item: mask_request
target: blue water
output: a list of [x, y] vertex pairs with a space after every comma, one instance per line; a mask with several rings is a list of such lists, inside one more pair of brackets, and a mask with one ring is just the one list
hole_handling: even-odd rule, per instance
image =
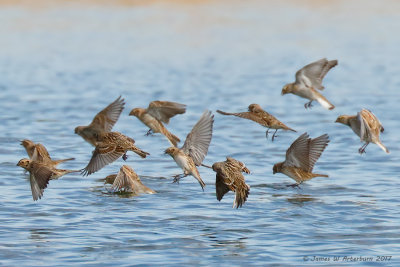
[[[395, 1], [290, 1], [278, 4], [271, 1], [200, 1], [190, 4], [181, 1], [131, 5], [126, 1], [118, 1], [114, 4], [75, 4], [54, 1], [46, 4], [0, 5], [0, 187], [0, 266], [37, 266], [184, 265], [256, 265], [295, 266], [325, 264], [342, 265], [343, 261], [333, 263], [333, 256], [374, 257], [374, 262], [348, 262], [344, 265], [399, 266], [400, 262], [399, 131], [400, 71], [399, 36], [397, 32], [400, 26], [399, 3]], [[186, 177], [178, 184], [172, 184], [173, 176], [181, 172], [172, 159], [162, 153], [169, 143], [160, 135], [145, 137], [147, 128], [128, 114], [133, 107], [145, 107], [151, 100], [170, 100], [188, 104], [187, 112], [172, 119], [167, 128], [183, 140], [204, 110], [245, 111], [249, 103], [257, 103], [299, 133], [281, 132], [273, 143], [265, 138], [265, 129], [250, 121], [215, 114], [214, 136], [205, 163], [210, 165], [230, 155], [244, 162], [253, 173], [245, 178], [251, 189], [248, 200], [241, 209], [232, 209], [233, 193], [228, 193], [220, 203], [215, 198], [215, 172], [201, 167], [200, 172], [207, 185], [203, 193], [193, 177]], [[85, 168], [93, 148], [73, 132], [76, 126], [89, 124], [94, 115], [120, 95], [126, 99], [126, 107], [114, 129], [134, 138], [138, 146], [152, 154], [145, 160], [131, 153], [127, 162], [140, 176], [144, 184], [155, 190], [158, 194], [129, 197], [109, 194], [103, 184], [104, 177], [117, 171], [125, 163], [121, 159], [89, 177], [71, 174], [51, 182], [38, 203], [32, 200], [28, 176], [15, 164], [27, 154], [18, 142], [26, 138], [45, 144], [54, 159], [76, 157], [75, 161], [63, 164], [62, 168], [77, 169]], [[331, 142], [314, 168], [316, 172], [328, 174], [330, 178], [317, 178], [303, 184], [300, 189], [286, 187], [293, 180], [281, 174], [272, 175], [272, 165], [284, 160], [286, 149], [302, 132], [308, 132], [312, 138], [328, 132]], [[280, 96], [281, 86], [294, 80], [294, 74], [301, 66], [323, 57], [339, 60], [339, 65], [330, 71], [324, 81], [324, 95], [337, 107], [331, 112], [315, 104], [312, 110], [304, 110], [305, 100], [293, 95]], [[339, 114], [355, 114], [363, 107], [373, 110], [386, 129], [380, 138], [392, 153], [388, 155], [371, 143], [365, 155], [358, 155], [360, 141], [350, 128], [333, 123]], [[376, 263], [377, 256], [392, 256], [389, 262]], [[313, 256], [329, 258], [330, 262], [314, 262]]]

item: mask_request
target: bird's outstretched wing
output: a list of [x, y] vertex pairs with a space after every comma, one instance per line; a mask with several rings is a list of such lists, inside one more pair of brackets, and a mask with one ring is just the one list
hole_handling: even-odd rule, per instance
[[123, 155], [124, 155], [125, 151], [115, 144], [110, 144], [98, 143], [98, 144], [93, 152], [92, 157], [89, 162], [87, 166], [82, 170], [82, 175], [87, 176], [101, 169], [105, 166], [113, 162]]
[[197, 166], [200, 166], [206, 155], [212, 138], [212, 134], [214, 118], [214, 115], [212, 115], [211, 111], [205, 110], [198, 122], [194, 126], [191, 131], [187, 136], [184, 144], [182, 148], [185, 154], [189, 155]]
[[96, 115], [90, 125], [91, 126], [101, 131], [110, 132], [112, 128], [117, 121], [120, 115], [124, 108], [125, 103], [124, 100], [120, 95], [115, 101], [110, 104]]
[[329, 135], [325, 134], [313, 139], [311, 139], [307, 133], [304, 133], [294, 141], [287, 151], [285, 165], [292, 166], [300, 168], [307, 172], [311, 172], [313, 168], [316, 161], [317, 161], [328, 144], [329, 140]]
[[44, 190], [47, 186], [51, 177], [52, 177], [53, 173], [52, 169], [41, 163], [37, 162], [32, 162], [31, 164], [30, 177], [30, 182], [33, 200], [38, 200], [39, 198], [40, 200], [43, 195]]
[[216, 196], [218, 201], [222, 201], [221, 200], [226, 193], [230, 191], [230, 189], [227, 184], [233, 184], [233, 181], [230, 181], [229, 177], [227, 177], [227, 176], [224, 169], [224, 162], [218, 162], [213, 164], [213, 169], [216, 173]]
[[46, 148], [42, 144], [38, 143], [34, 146], [32, 157], [31, 159], [35, 161], [46, 163], [52, 161], [50, 156]]
[[174, 102], [166, 101], [151, 101], [147, 109], [147, 113], [151, 115], [157, 119], [163, 122], [168, 124], [170, 119], [171, 118], [178, 114], [182, 114], [186, 112], [186, 105]]
[[380, 132], [383, 132], [383, 127], [381, 123], [375, 115], [370, 111], [366, 109], [362, 109], [361, 111], [357, 113], [357, 119], [360, 123], [360, 139], [362, 140], [366, 140], [371, 139], [373, 135], [375, 136], [379, 136]]
[[246, 119], [251, 120], [258, 123], [262, 125], [269, 125], [270, 123], [271, 118], [270, 115], [263, 112], [256, 113], [252, 112], [248, 112], [232, 113], [226, 112], [219, 110], [217, 110], [217, 112], [223, 115], [231, 115]]
[[329, 61], [325, 58], [319, 60], [309, 64], [305, 66], [296, 72], [296, 83], [303, 83], [308, 87], [312, 87], [321, 90], [325, 89], [323, 85], [322, 86], [322, 81], [324, 77], [330, 69], [334, 67], [338, 64], [338, 60], [333, 60]]
[[135, 186], [135, 182], [136, 184], [140, 180], [136, 173], [128, 166], [127, 165], [123, 165], [117, 175], [115, 179], [111, 188], [113, 192], [121, 191], [128, 192], [132, 192], [132, 190]]

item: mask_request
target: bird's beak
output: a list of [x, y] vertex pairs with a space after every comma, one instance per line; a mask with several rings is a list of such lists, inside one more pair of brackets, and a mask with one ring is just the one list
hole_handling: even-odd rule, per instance
[[132, 116], [133, 114], [133, 110], [131, 110], [129, 114], [129, 116]]
[[340, 120], [336, 119], [335, 123], [338, 123], [339, 121]]

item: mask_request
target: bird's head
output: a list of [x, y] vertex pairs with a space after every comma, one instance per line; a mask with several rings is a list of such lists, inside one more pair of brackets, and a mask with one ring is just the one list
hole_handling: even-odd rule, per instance
[[25, 139], [23, 140], [22, 140], [20, 144], [26, 148], [33, 146], [34, 144], [31, 140]]
[[259, 106], [261, 105], [255, 104], [250, 104], [248, 107], [248, 111], [252, 112], [256, 112], [261, 110], [263, 109]]
[[20, 144], [24, 147], [30, 157], [31, 157], [31, 154], [29, 153], [33, 153], [33, 150], [35, 146], [34, 142], [30, 141], [32, 140], [25, 139], [23, 140], [22, 140]]
[[275, 174], [281, 172], [283, 163], [278, 163], [274, 165], [273, 168], [273, 174]]
[[75, 133], [76, 134], [80, 135], [82, 131], [85, 126], [77, 126], [74, 131]]
[[220, 164], [221, 166], [221, 162], [217, 162], [213, 164], [212, 167], [213, 171], [217, 172], [217, 171], [221, 169]]
[[349, 125], [349, 116], [347, 115], [343, 115], [339, 116], [336, 120], [335, 123], [341, 123], [347, 125]]
[[108, 175], [105, 179], [104, 183], [107, 184], [113, 184], [115, 180], [117, 175], [115, 174], [111, 174], [113, 175]]
[[287, 84], [282, 88], [281, 95], [284, 95], [292, 92], [293, 88], [293, 83], [288, 83], [290, 84]]
[[23, 158], [25, 159], [21, 159], [17, 164], [17, 166], [21, 167], [25, 169], [27, 169], [31, 161], [29, 159]]
[[170, 147], [165, 150], [165, 154], [170, 154], [168, 155], [172, 156], [178, 152], [180, 150], [176, 147]]
[[129, 116], [134, 116], [139, 117], [144, 111], [144, 109], [142, 108], [135, 108], [131, 110], [129, 114]]

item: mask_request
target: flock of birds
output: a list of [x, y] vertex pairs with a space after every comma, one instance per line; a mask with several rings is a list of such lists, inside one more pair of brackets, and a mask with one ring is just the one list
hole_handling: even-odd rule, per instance
[[[213, 169], [216, 173], [216, 196], [219, 202], [228, 191], [236, 192], [233, 207], [241, 207], [249, 195], [250, 186], [246, 184], [243, 173], [250, 174], [250, 170], [241, 162], [228, 156], [225, 161], [215, 163], [210, 167], [202, 163], [208, 151], [212, 136], [214, 116], [210, 111], [206, 110], [187, 136], [183, 146], [179, 148], [180, 139], [166, 129], [163, 123], [168, 124], [171, 118], [186, 111], [186, 105], [174, 102], [164, 101], [152, 101], [147, 108], [134, 108], [128, 115], [136, 117], [150, 129], [146, 135], [160, 133], [165, 136], [171, 145], [164, 152], [172, 157], [178, 166], [183, 170], [183, 174], [174, 177], [174, 182], [178, 182], [183, 177], [190, 175], [196, 179], [204, 191], [205, 184], [199, 173], [198, 166], [204, 166]], [[121, 96], [96, 115], [91, 123], [87, 126], [79, 126], [75, 128], [75, 133], [79, 135], [86, 141], [95, 147], [90, 160], [86, 167], [81, 170], [65, 170], [56, 168], [58, 164], [73, 159], [53, 160], [44, 146], [26, 139], [21, 142], [29, 157], [20, 160], [17, 165], [29, 171], [32, 196], [35, 201], [41, 198], [45, 189], [50, 181], [72, 172], [80, 172], [85, 176], [96, 172], [121, 157], [126, 160], [128, 151], [132, 151], [145, 159], [149, 154], [136, 146], [134, 140], [121, 133], [111, 131], [124, 108], [125, 103]], [[328, 177], [328, 175], [313, 173], [314, 166], [329, 142], [329, 136], [325, 134], [315, 138], [310, 138], [308, 134], [304, 133], [297, 138], [287, 150], [285, 161], [273, 165], [273, 173], [282, 173], [294, 179], [296, 183], [289, 186], [296, 186], [315, 177]], [[323, 90], [322, 81], [327, 72], [338, 64], [337, 60], [329, 61], [325, 58], [309, 64], [297, 71], [295, 82], [285, 85], [282, 90], [282, 95], [291, 93], [310, 100], [304, 107], [311, 108], [313, 100], [319, 103], [325, 108], [331, 110], [335, 107], [319, 91]], [[336, 122], [349, 126], [365, 143], [359, 150], [360, 154], [365, 153], [366, 146], [370, 143], [375, 143], [387, 153], [390, 151], [381, 143], [379, 136], [384, 130], [381, 123], [371, 111], [363, 109], [355, 115], [342, 115], [337, 118]], [[105, 180], [112, 185], [111, 192], [127, 192], [135, 194], [148, 193], [155, 193], [155, 191], [142, 184], [141, 180], [132, 168], [127, 165], [123, 165], [117, 174], [107, 176]], [[273, 142], [278, 130], [284, 130], [295, 131], [264, 110], [257, 104], [250, 104], [247, 112], [232, 113], [216, 110], [223, 115], [231, 115], [246, 119], [251, 120], [267, 128], [266, 135], [267, 139], [270, 129], [276, 130], [271, 137]]]

